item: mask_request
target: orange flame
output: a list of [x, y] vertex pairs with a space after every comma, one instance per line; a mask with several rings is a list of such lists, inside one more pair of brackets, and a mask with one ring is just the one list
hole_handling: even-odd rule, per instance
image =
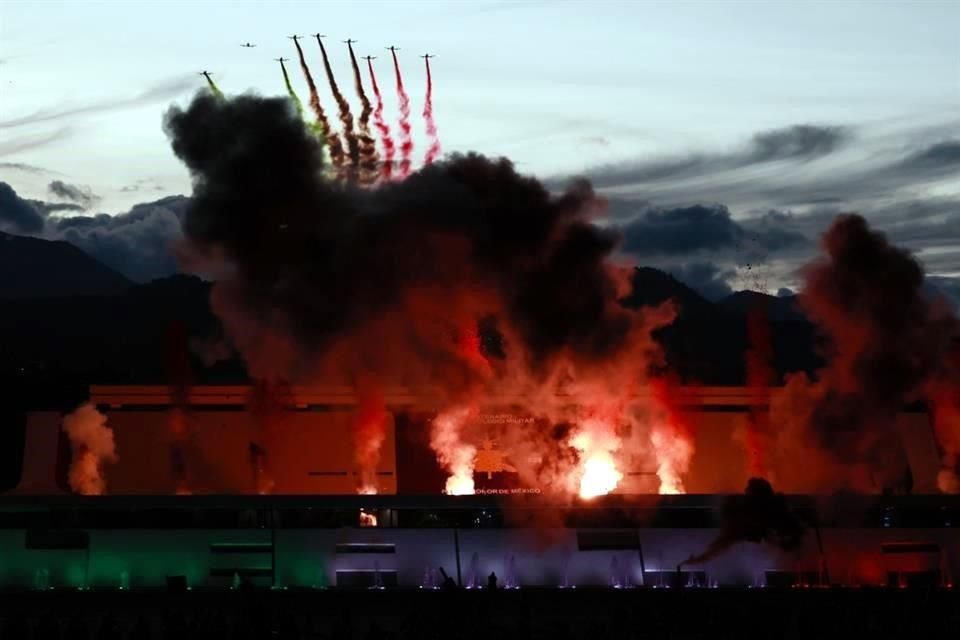
[[433, 421], [431, 436], [431, 446], [437, 454], [439, 461], [451, 474], [446, 483], [445, 492], [449, 495], [470, 495], [475, 493], [473, 474], [476, 447], [461, 441], [460, 432], [464, 422], [470, 414], [470, 410], [461, 408], [448, 411], [437, 416]]
[[581, 464], [579, 470], [579, 496], [584, 499], [589, 499], [612, 492], [618, 485], [623, 476], [617, 467], [613, 455], [620, 447], [620, 442], [609, 423], [600, 420], [592, 419], [583, 422], [568, 443], [580, 453]]

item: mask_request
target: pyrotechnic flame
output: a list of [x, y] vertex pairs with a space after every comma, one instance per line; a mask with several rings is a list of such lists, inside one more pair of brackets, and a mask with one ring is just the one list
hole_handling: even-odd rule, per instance
[[460, 433], [463, 423], [470, 414], [470, 410], [461, 408], [448, 411], [437, 416], [433, 421], [431, 436], [431, 446], [437, 454], [439, 461], [451, 474], [446, 483], [445, 492], [450, 495], [469, 495], [475, 493], [473, 474], [476, 447], [461, 441]]
[[659, 494], [665, 495], [682, 494], [686, 492], [683, 485], [682, 474], [687, 471], [693, 452], [693, 446], [689, 440], [667, 424], [655, 425], [650, 437], [657, 462], [657, 474], [660, 480]]
[[589, 420], [582, 423], [575, 434], [569, 439], [569, 445], [579, 452], [581, 461], [579, 469], [579, 494], [584, 500], [611, 493], [618, 485], [623, 476], [617, 467], [613, 455], [620, 447], [620, 442], [610, 424], [597, 420]]

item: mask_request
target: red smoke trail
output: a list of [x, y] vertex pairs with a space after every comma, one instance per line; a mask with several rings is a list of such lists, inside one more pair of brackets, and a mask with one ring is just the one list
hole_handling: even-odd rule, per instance
[[294, 38], [294, 42], [296, 47], [302, 72], [308, 85], [310, 95], [309, 104], [316, 117], [320, 132], [329, 148], [331, 161], [336, 168], [342, 167], [344, 160], [344, 154], [342, 145], [338, 136], [332, 132], [329, 121], [321, 104], [318, 92], [313, 78], [305, 59], [303, 51], [299, 44], [298, 39]]
[[383, 102], [374, 71], [371, 58], [367, 58], [368, 68], [372, 87], [376, 100], [376, 107], [373, 113], [374, 123], [380, 134], [383, 147], [384, 158], [381, 170], [381, 176], [385, 179], [389, 180], [391, 176], [393, 160], [395, 153], [395, 144], [392, 138], [390, 129], [383, 117]]
[[764, 299], [751, 307], [747, 316], [748, 349], [745, 355], [748, 388], [754, 396], [748, 418], [745, 438], [750, 476], [769, 478], [768, 459], [768, 452], [770, 445], [770, 429], [769, 410], [770, 388], [775, 376], [773, 365], [772, 339], [768, 317], [768, 306]]
[[436, 126], [433, 115], [432, 94], [432, 79], [429, 61], [429, 56], [424, 56], [426, 67], [427, 85], [423, 115], [425, 119], [427, 133], [430, 144], [424, 158], [424, 165], [430, 165], [441, 153], [441, 147]]
[[357, 170], [360, 165], [360, 149], [359, 142], [354, 129], [354, 120], [348, 103], [341, 93], [337, 84], [324, 46], [320, 35], [317, 35], [317, 41], [321, 50], [325, 70], [331, 90], [338, 105], [339, 116], [343, 129], [343, 134], [347, 143], [347, 151], [353, 171], [350, 179], [355, 179]]
[[355, 89], [361, 102], [362, 108], [360, 116], [358, 120], [360, 152], [362, 161], [361, 165], [363, 169], [363, 182], [367, 184], [376, 180], [376, 167], [378, 161], [375, 142], [370, 133], [369, 122], [373, 109], [363, 87], [361, 74], [350, 40], [347, 41], [354, 77]]
[[395, 72], [396, 88], [398, 96], [400, 115], [399, 123], [400, 133], [400, 143], [401, 159], [398, 171], [401, 178], [408, 176], [411, 170], [411, 157], [414, 146], [412, 138], [412, 128], [410, 122], [410, 102], [409, 97], [405, 90], [399, 64], [395, 50], [391, 50]]

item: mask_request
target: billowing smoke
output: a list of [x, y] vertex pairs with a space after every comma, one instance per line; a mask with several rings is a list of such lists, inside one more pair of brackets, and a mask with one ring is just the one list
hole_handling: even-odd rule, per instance
[[[582, 432], [588, 431], [604, 465], [638, 454], [634, 442], [649, 456], [672, 456], [665, 468], [682, 475], [693, 448], [651, 447], [652, 422], [638, 408], [652, 401], [636, 391], [647, 382], [651, 364], [662, 365], [662, 351], [650, 333], [674, 320], [672, 306], [631, 311], [619, 302], [631, 293], [630, 270], [609, 262], [618, 241], [617, 232], [591, 223], [605, 205], [585, 182], [574, 183], [565, 193], [553, 197], [537, 180], [517, 174], [509, 162], [470, 154], [436, 162], [399, 183], [387, 183], [369, 191], [324, 180], [321, 149], [282, 100], [242, 96], [222, 102], [200, 94], [187, 109], [171, 108], [166, 122], [174, 150], [194, 175], [194, 199], [184, 221], [185, 253], [221, 264], [211, 300], [234, 347], [243, 355], [253, 376], [266, 381], [349, 383], [371, 375], [383, 383], [435, 387], [448, 410], [485, 405], [510, 392], [530, 415], [554, 425], [568, 422], [574, 428], [564, 435], [531, 426], [512, 428], [501, 440], [515, 456], [521, 478], [565, 488], [571, 473], [586, 474]], [[497, 335], [497, 349], [485, 347], [477, 334], [482, 324], [485, 336]], [[447, 467], [469, 465], [461, 452], [447, 458]], [[669, 437], [690, 438], [671, 421]], [[439, 439], [455, 443], [469, 441], [458, 435]], [[543, 453], [556, 450], [560, 454], [548, 460]]]
[[63, 418], [62, 426], [70, 441], [72, 450], [71, 464], [69, 471], [69, 482], [72, 490], [83, 495], [103, 495], [106, 491], [106, 480], [103, 473], [104, 464], [117, 462], [117, 457], [113, 432], [107, 425], [107, 417], [100, 413], [91, 403], [85, 403]]
[[747, 453], [749, 474], [754, 477], [772, 477], [768, 459], [771, 446], [771, 431], [769, 405], [772, 386], [775, 382], [776, 373], [773, 362], [773, 348], [768, 305], [762, 297], [759, 302], [752, 305], [747, 314], [747, 333], [748, 347], [745, 354], [747, 381], [747, 385], [752, 397], [751, 409], [748, 414], [746, 428], [742, 438]]
[[359, 493], [368, 494], [378, 494], [377, 471], [381, 456], [381, 449], [387, 433], [391, 418], [386, 408], [382, 391], [376, 379], [371, 376], [362, 376], [356, 382], [358, 405], [354, 426], [356, 459], [360, 472], [360, 480]]
[[927, 399], [930, 406], [934, 429], [943, 455], [941, 469], [937, 476], [938, 488], [945, 493], [960, 493], [960, 478], [958, 478], [958, 465], [960, 465], [960, 336], [954, 341], [945, 365], [940, 375], [929, 383], [926, 392]]
[[751, 477], [743, 495], [730, 496], [722, 506], [720, 532], [704, 551], [685, 560], [681, 565], [693, 565], [705, 563], [722, 554], [739, 542], [770, 543], [785, 551], [793, 551], [799, 547], [806, 530], [804, 523], [791, 511], [784, 496], [775, 492], [767, 480]]
[[788, 377], [786, 388], [772, 399], [772, 418], [778, 429], [779, 462], [776, 472], [779, 482], [789, 478], [788, 486], [814, 491], [844, 487], [869, 491], [897, 487], [906, 472], [906, 462], [896, 424], [896, 415], [906, 403], [922, 398], [925, 386], [940, 375], [956, 322], [947, 306], [932, 301], [923, 290], [923, 270], [912, 254], [891, 245], [883, 234], [869, 229], [865, 219], [856, 215], [840, 215], [822, 238], [823, 254], [808, 265], [799, 302], [824, 336], [827, 364], [812, 383], [802, 374]]

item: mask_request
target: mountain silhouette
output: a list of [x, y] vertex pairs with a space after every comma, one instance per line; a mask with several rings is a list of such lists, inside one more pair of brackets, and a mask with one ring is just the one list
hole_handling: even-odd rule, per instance
[[12, 235], [0, 231], [0, 299], [46, 298], [61, 296], [111, 296], [119, 294], [131, 286], [131, 282], [118, 272], [104, 265], [69, 243], [61, 241], [50, 241], [36, 238]]

